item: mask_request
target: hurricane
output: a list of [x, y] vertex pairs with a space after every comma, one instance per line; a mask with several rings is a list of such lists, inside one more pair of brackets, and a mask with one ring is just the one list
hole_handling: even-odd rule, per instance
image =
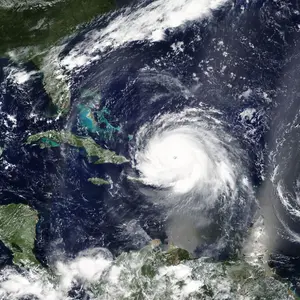
[[235, 138], [226, 132], [226, 125], [220, 118], [222, 114], [216, 110], [204, 107], [200, 109], [185, 109], [181, 112], [159, 115], [138, 129], [134, 146], [130, 149], [133, 167], [138, 172], [140, 181], [146, 186], [153, 189], [153, 194], [149, 193], [152, 201], [166, 210], [169, 236], [170, 240], [193, 252], [202, 245], [212, 243], [219, 238], [218, 245], [210, 249], [216, 252], [221, 249], [232, 236], [232, 231], [236, 234], [247, 227], [252, 220], [255, 202], [247, 168], [245, 168], [246, 155]]

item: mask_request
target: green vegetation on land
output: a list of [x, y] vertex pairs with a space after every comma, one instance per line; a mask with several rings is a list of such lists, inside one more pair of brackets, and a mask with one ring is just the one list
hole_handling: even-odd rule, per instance
[[0, 56], [7, 56], [16, 61], [23, 62], [32, 61], [43, 73], [43, 81], [44, 87], [57, 109], [57, 114], [64, 114], [68, 112], [70, 104], [70, 93], [67, 79], [63, 73], [58, 57], [63, 48], [61, 41], [75, 32], [79, 25], [90, 22], [94, 18], [99, 15], [106, 13], [116, 8], [115, 0], [66, 0], [62, 1], [56, 0], [33, 0], [5, 1], [0, 1], [0, 18], [1, 22], [0, 29]]
[[34, 210], [28, 206], [23, 204], [10, 204], [6, 205], [0, 205], [0, 238], [3, 243], [13, 252], [13, 262], [17, 265], [22, 265], [27, 263], [31, 263], [38, 264], [38, 263], [33, 252], [35, 238], [36, 236], [36, 224], [38, 220], [38, 213]]
[[43, 61], [37, 61], [37, 57], [35, 60], [36, 65], [40, 68], [43, 73], [43, 82], [44, 88], [47, 93], [51, 98], [51, 100], [54, 105], [56, 109], [58, 114], [66, 114], [69, 110], [71, 99], [69, 84], [67, 78], [62, 69], [60, 65], [59, 58], [59, 54], [63, 47], [52, 47], [46, 56], [41, 57]]
[[[150, 299], [157, 300], [163, 299], [167, 300], [176, 299], [204, 299], [208, 300], [219, 299], [243, 299], [290, 300], [295, 299], [289, 288], [289, 284], [281, 282], [272, 276], [268, 276], [263, 267], [251, 265], [241, 259], [232, 261], [222, 262], [215, 262], [207, 258], [192, 259], [186, 250], [174, 247], [165, 252], [160, 246], [154, 247], [150, 245], [138, 251], [132, 251], [124, 253], [117, 257], [110, 268], [100, 280], [91, 284], [88, 288], [95, 298], [130, 300]], [[117, 278], [117, 280], [111, 280], [111, 274]]]
[[[122, 164], [129, 161], [123, 156], [119, 156], [113, 151], [108, 150], [104, 149], [95, 142], [92, 138], [88, 137], [80, 137], [75, 135], [70, 132], [66, 131], [56, 131], [52, 130], [44, 132], [29, 136], [27, 140], [27, 144], [33, 144], [37, 142], [39, 143], [41, 148], [52, 147], [51, 143], [60, 144], [67, 144], [71, 146], [80, 148], [84, 149], [88, 158], [90, 162], [94, 162], [96, 164], [111, 163], [118, 164]], [[47, 139], [47, 143], [42, 141]], [[93, 159], [96, 158], [96, 161]]]
[[101, 186], [102, 185], [106, 185], [110, 184], [108, 181], [101, 178], [93, 177], [94, 178], [90, 178], [87, 180], [95, 185]]
[[44, 4], [21, 6], [28, 1], [17, 1], [20, 3], [9, 8], [0, 6], [0, 18], [1, 22], [0, 33], [0, 53], [2, 54], [14, 48], [33, 46], [39, 46], [44, 49], [55, 44], [60, 39], [73, 33], [77, 26], [80, 24], [88, 22], [98, 15], [108, 12], [116, 7], [115, 0], [67, 0], [65, 1], [53, 1], [46, 5]]
[[181, 261], [190, 260], [192, 259], [192, 257], [188, 251], [184, 249], [172, 246], [166, 253], [166, 259], [167, 265], [176, 265], [180, 263]]

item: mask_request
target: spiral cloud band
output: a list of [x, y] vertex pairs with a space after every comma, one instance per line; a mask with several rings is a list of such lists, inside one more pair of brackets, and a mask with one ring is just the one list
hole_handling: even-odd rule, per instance
[[[154, 188], [152, 200], [165, 208], [169, 234], [169, 238], [187, 248], [195, 250], [205, 243], [211, 247], [223, 248], [232, 232], [237, 232], [241, 229], [245, 229], [252, 217], [254, 198], [252, 189], [245, 165], [245, 154], [235, 139], [226, 132], [226, 125], [220, 120], [221, 114], [216, 110], [201, 108], [197, 109], [187, 109], [179, 113], [172, 113], [157, 116], [151, 123], [144, 124], [136, 134], [136, 143], [131, 149], [131, 155], [133, 166], [138, 172], [141, 180], [144, 185]], [[188, 240], [192, 247], [184, 245], [176, 237], [195, 231]], [[186, 228], [177, 229], [186, 226]]]

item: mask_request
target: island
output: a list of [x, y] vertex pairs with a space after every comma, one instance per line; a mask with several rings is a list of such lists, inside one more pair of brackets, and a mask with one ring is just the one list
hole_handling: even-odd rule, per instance
[[[57, 147], [62, 144], [67, 144], [67, 145], [84, 149], [89, 161], [98, 164], [110, 163], [117, 164], [122, 164], [128, 162], [128, 159], [123, 156], [118, 155], [113, 151], [104, 149], [99, 145], [90, 137], [81, 137], [74, 134], [68, 131], [60, 131], [51, 130], [39, 133], [29, 136], [26, 143], [29, 144], [39, 144], [41, 148], [50, 147]], [[96, 160], [92, 159], [96, 158]]]
[[87, 180], [95, 185], [101, 186], [102, 185], [109, 185], [110, 183], [108, 181], [101, 178], [96, 177], [90, 178]]

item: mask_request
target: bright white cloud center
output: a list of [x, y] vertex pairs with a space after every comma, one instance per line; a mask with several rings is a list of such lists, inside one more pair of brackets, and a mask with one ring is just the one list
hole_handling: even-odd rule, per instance
[[190, 109], [178, 114], [168, 114], [156, 118], [152, 124], [147, 124], [142, 127], [137, 134], [137, 148], [133, 150], [134, 155], [135, 167], [140, 173], [141, 178], [145, 184], [157, 187], [171, 189], [174, 194], [184, 194], [193, 191], [200, 192], [210, 198], [216, 198], [223, 193], [227, 195], [234, 192], [236, 186], [236, 182], [241, 174], [242, 170], [239, 166], [238, 155], [240, 151], [229, 135], [223, 130], [222, 125], [218, 120], [205, 115], [205, 111], [198, 109]]

